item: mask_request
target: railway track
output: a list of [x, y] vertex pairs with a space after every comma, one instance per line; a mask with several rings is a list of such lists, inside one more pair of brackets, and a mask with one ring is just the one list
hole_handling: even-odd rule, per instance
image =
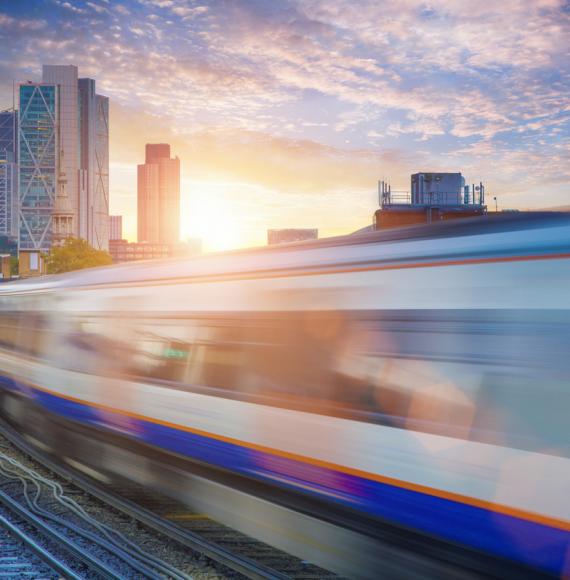
[[[184, 505], [130, 483], [104, 485], [40, 451], [4, 421], [0, 421], [0, 515], [10, 501], [47, 523], [59, 536], [44, 541], [50, 547], [53, 558], [69, 568], [68, 573], [60, 572], [64, 576], [86, 577], [86, 571], [94, 570], [94, 577], [122, 578], [129, 577], [145, 578], [234, 577], [310, 580], [321, 578], [332, 578], [333, 574], [222, 525], [201, 514], [190, 513]], [[78, 545], [83, 549], [73, 555], [73, 545]], [[70, 542], [72, 546], [57, 545], [57, 541]], [[66, 512], [71, 504], [73, 516]], [[101, 537], [110, 545], [101, 545]], [[160, 558], [154, 558], [149, 554], [160, 554]], [[91, 560], [82, 562], [81, 556]]]
[[1, 514], [0, 519], [0, 578], [30, 578], [59, 579], [63, 575], [73, 579], [73, 572], [32, 538], [19, 526]]
[[51, 567], [53, 571], [68, 578], [140, 578], [157, 579], [162, 578], [189, 579], [196, 568], [181, 559], [176, 560], [173, 552], [156, 557], [143, 546], [143, 542], [154, 542], [154, 548], [158, 547], [162, 541], [157, 537], [152, 538], [143, 530], [134, 530], [128, 521], [121, 524], [119, 514], [113, 513], [105, 505], [94, 505], [91, 514], [77, 501], [78, 488], [71, 483], [46, 472], [42, 465], [33, 461], [6, 439], [1, 439], [0, 444], [0, 519], [4, 527]]

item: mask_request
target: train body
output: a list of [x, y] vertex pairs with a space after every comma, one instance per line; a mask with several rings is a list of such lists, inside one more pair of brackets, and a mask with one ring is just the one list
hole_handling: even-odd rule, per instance
[[[542, 214], [470, 221], [422, 227], [178, 261], [121, 266], [0, 286], [0, 365], [3, 415], [22, 426], [30, 421], [29, 407], [41, 410], [42, 425], [53, 418], [81, 426], [92, 437], [114, 437], [150, 449], [164, 465], [177, 461], [177, 469], [198, 469], [277, 491], [278, 503], [301, 505], [299, 511], [310, 511], [313, 499], [330, 524], [342, 512], [342, 526], [355, 526], [363, 536], [374, 535], [375, 526], [390, 526], [546, 574], [570, 574], [570, 217]], [[113, 456], [99, 465], [150, 486], [156, 477]], [[84, 466], [98, 463], [86, 453]]]

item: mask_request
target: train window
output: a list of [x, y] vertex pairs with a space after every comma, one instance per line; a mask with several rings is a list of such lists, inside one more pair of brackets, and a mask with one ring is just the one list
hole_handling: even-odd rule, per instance
[[46, 345], [49, 339], [50, 331], [46, 317], [40, 313], [35, 313], [24, 316], [24, 348], [29, 355], [38, 358], [44, 358], [46, 354]]
[[2, 312], [0, 315], [0, 347], [12, 350], [16, 348], [17, 344], [19, 324], [19, 313], [15, 312]]
[[190, 340], [192, 332], [192, 327], [186, 320], [178, 321], [156, 319], [156, 320], [137, 321], [131, 323], [131, 337], [130, 344], [132, 351], [128, 367], [127, 373], [144, 379], [174, 382], [183, 382], [192, 351], [192, 344]]
[[334, 358], [335, 386], [332, 396], [343, 408], [359, 413], [366, 412], [366, 419], [403, 428], [464, 438], [468, 437], [475, 411], [474, 400], [480, 381], [480, 374], [467, 371], [464, 366], [453, 360], [445, 360], [436, 352], [447, 339], [446, 335], [437, 343], [431, 334], [432, 325], [420, 319], [413, 322], [413, 329], [407, 321], [386, 320], [379, 317], [354, 319], [349, 322], [337, 346]]
[[239, 321], [230, 320], [222, 321], [209, 320], [197, 323], [193, 346], [193, 352], [184, 378], [184, 382], [191, 385], [199, 385], [227, 390], [233, 390], [239, 387], [244, 370], [244, 347], [242, 339], [242, 327]]
[[115, 376], [121, 371], [128, 357], [125, 351], [124, 344], [116, 339], [113, 332], [119, 328], [119, 322], [105, 317], [62, 317], [58, 320], [54, 331], [57, 338], [50, 346], [49, 353], [50, 358], [56, 366], [67, 369], [88, 374]]
[[336, 317], [321, 314], [307, 313], [274, 314], [264, 319], [250, 320], [244, 328], [244, 360], [240, 390], [278, 405], [304, 409], [322, 409], [331, 403], [331, 366], [335, 342], [338, 336], [340, 326]]
[[566, 382], [559, 379], [549, 377], [547, 373], [543, 373], [540, 378], [527, 375], [500, 374], [495, 372], [486, 376], [481, 389], [472, 434], [473, 439], [487, 443], [504, 445], [546, 453], [570, 456], [570, 441], [568, 437], [568, 420], [567, 411], [570, 406], [570, 391]]

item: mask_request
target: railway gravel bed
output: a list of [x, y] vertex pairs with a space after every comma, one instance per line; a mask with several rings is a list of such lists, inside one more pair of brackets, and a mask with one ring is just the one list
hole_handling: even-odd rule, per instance
[[225, 577], [199, 554], [188, 550], [182, 545], [174, 542], [170, 538], [151, 529], [83, 490], [68, 479], [56, 474], [18, 448], [5, 437], [0, 437], [0, 524], [3, 518], [44, 549], [62, 568], [55, 577], [100, 578], [141, 578], [212, 579]]
[[38, 544], [28, 535], [2, 514], [0, 520], [0, 578], [21, 579], [29, 578], [34, 579], [41, 578], [47, 580], [56, 580], [60, 578], [62, 570], [57, 571], [55, 566], [51, 566], [43, 558], [44, 548]]
[[[64, 515], [68, 522], [93, 535], [84, 537], [86, 550], [96, 538], [91, 519], [108, 531], [113, 539], [120, 538], [118, 546], [127, 545], [138, 553], [158, 559], [158, 577], [173, 578], [183, 577], [199, 579], [232, 578], [260, 578], [308, 580], [338, 578], [334, 574], [270, 546], [219, 523], [203, 515], [190, 512], [186, 506], [167, 497], [156, 494], [129, 482], [106, 485], [58, 461], [35, 448], [11, 427], [0, 420], [0, 494], [4, 488], [15, 496], [22, 496], [22, 482], [8, 479], [2, 469], [4, 456], [34, 472], [41, 478], [53, 483], [59, 494], [72, 502], [86, 517], [73, 513]], [[40, 494], [40, 509], [50, 513], [53, 518], [65, 518], [59, 501]], [[121, 569], [121, 562], [113, 562], [113, 556], [98, 555], [106, 562], [116, 567], [120, 578], [146, 577], [143, 573]]]
[[202, 514], [190, 512], [185, 505], [168, 497], [154, 493], [149, 493], [143, 488], [129, 482], [118, 485], [113, 485], [112, 490], [118, 495], [133, 502], [163, 519], [172, 523], [181, 529], [200, 536], [211, 542], [247, 559], [257, 562], [268, 568], [273, 570], [281, 576], [297, 580], [336, 579], [340, 577], [311, 563], [298, 558], [224, 525]]

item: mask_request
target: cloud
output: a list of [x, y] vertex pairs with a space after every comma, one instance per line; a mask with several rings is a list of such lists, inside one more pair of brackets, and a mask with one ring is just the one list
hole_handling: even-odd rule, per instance
[[207, 180], [227, 179], [265, 188], [276, 198], [284, 193], [305, 199], [308, 206], [335, 191], [373, 191], [377, 175], [391, 175], [405, 187], [411, 171], [437, 167], [474, 173], [477, 179], [494, 182], [499, 191], [515, 191], [526, 204], [538, 182], [550, 184], [539, 193], [557, 198], [569, 194], [567, 174], [568, 159], [570, 64], [567, 52], [570, 29], [570, 13], [561, 0], [506, 0], [500, 3], [455, 0], [375, 2], [371, 0], [208, 0], [122, 0], [62, 1], [29, 0], [33, 11], [18, 10], [15, 3], [0, 14], [0, 31], [6, 48], [0, 56], [0, 94], [11, 100], [11, 79], [36, 78], [45, 54], [54, 62], [79, 64], [82, 75], [96, 77], [98, 89], [112, 98], [112, 160], [136, 163], [145, 140], [170, 139], [195, 175]]
[[43, 20], [20, 18], [15, 18], [6, 14], [0, 13], [0, 29], [20, 32], [41, 30], [46, 27], [47, 23]]

